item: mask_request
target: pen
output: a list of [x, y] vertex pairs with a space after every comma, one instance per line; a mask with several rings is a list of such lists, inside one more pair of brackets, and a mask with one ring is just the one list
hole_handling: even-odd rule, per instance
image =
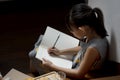
[[60, 34], [59, 34], [52, 48], [55, 48], [55, 46], [60, 36]]

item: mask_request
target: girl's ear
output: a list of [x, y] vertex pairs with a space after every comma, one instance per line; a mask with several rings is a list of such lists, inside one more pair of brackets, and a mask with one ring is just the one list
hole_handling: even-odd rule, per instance
[[84, 27], [79, 27], [77, 28], [83, 32], [85, 32]]
[[84, 34], [86, 34], [85, 29], [85, 27], [78, 27], [79, 30]]
[[77, 28], [81, 30], [81, 27], [79, 27]]

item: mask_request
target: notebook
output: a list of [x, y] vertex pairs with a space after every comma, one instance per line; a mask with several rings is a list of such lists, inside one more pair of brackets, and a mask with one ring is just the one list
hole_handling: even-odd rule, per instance
[[48, 59], [49, 60], [54, 64], [60, 67], [69, 68], [73, 67], [72, 66], [72, 61], [71, 61], [73, 54], [72, 56], [70, 55], [53, 56], [52, 57], [49, 53], [48, 55], [48, 48], [53, 47], [54, 47], [61, 50], [61, 49], [65, 49], [72, 48], [78, 46], [79, 42], [79, 41], [78, 39], [74, 37], [64, 33], [60, 31], [49, 26], [47, 26], [47, 27], [44, 34], [43, 38], [40, 45], [39, 46], [36, 56], [37, 59], [42, 60], [42, 58]]

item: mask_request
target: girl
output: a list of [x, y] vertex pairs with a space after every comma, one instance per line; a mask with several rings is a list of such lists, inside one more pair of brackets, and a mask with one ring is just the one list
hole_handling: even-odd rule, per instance
[[86, 4], [81, 3], [73, 6], [69, 13], [69, 14], [66, 19], [67, 28], [69, 29], [72, 34], [80, 40], [80, 45], [73, 48], [64, 50], [60, 50], [55, 48], [49, 48], [48, 51], [49, 53], [53, 53], [57, 55], [70, 54], [74, 54], [73, 61], [72, 69], [68, 69], [57, 66], [53, 64], [53, 63], [46, 59], [43, 59], [42, 63], [44, 67], [46, 67], [52, 70], [58, 71], [62, 71], [62, 72], [66, 73], [66, 75], [70, 77], [79, 79], [84, 78], [84, 77], [89, 71], [93, 70], [100, 69], [102, 65], [105, 60], [108, 46], [108, 43], [106, 38], [107, 34], [107, 32], [104, 26], [103, 15], [100, 9], [98, 8], [92, 8]]

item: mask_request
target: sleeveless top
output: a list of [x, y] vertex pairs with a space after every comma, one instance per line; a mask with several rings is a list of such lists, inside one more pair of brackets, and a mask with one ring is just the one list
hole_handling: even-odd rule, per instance
[[106, 38], [104, 38], [100, 39], [102, 38], [96, 39], [97, 38], [93, 39], [87, 43], [80, 41], [80, 45], [82, 49], [73, 57], [73, 61], [72, 68], [78, 68], [79, 67], [81, 62], [80, 62], [83, 58], [87, 48], [89, 47], [93, 47], [96, 48], [100, 55], [100, 60], [94, 62], [94, 63], [91, 69], [91, 70], [95, 69], [93, 70], [100, 68], [105, 60], [107, 52], [108, 46], [108, 42]]

